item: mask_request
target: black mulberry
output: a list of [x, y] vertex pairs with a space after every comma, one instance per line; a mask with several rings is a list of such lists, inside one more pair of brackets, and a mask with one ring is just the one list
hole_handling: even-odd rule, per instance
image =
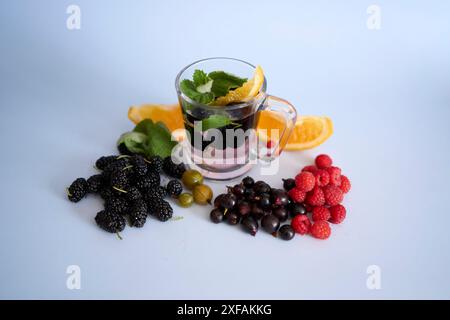
[[101, 174], [97, 174], [92, 176], [87, 180], [87, 188], [89, 193], [99, 193], [102, 188], [103, 188], [105, 181], [104, 176]]
[[125, 214], [128, 209], [128, 205], [127, 201], [123, 198], [119, 197], [111, 197], [105, 201], [105, 209], [110, 212], [120, 214]]
[[86, 180], [83, 178], [78, 178], [73, 182], [67, 190], [68, 197], [70, 201], [75, 202], [77, 202], [81, 200], [87, 194], [88, 188]]
[[142, 198], [142, 194], [140, 192], [138, 188], [134, 187], [129, 187], [131, 188], [127, 189], [127, 193], [125, 195], [126, 199], [129, 201], [133, 202], [138, 200]]
[[166, 188], [162, 186], [159, 186], [154, 189], [153, 190], [157, 196], [160, 196], [158, 197], [163, 198], [167, 196], [167, 192]]
[[125, 218], [115, 213], [107, 211], [108, 210], [103, 210], [99, 212], [98, 212], [95, 218], [95, 220], [99, 227], [106, 231], [111, 233], [115, 233], [123, 231], [126, 225], [126, 223]]
[[112, 173], [110, 183], [111, 181], [111, 187], [112, 187], [117, 190], [117, 189], [125, 191], [127, 188], [129, 184], [128, 177], [125, 171], [121, 170], [120, 170]]
[[160, 204], [156, 207], [154, 211], [156, 216], [159, 220], [164, 222], [172, 218], [173, 214], [173, 210], [169, 203], [166, 201], [162, 200]]
[[163, 165], [163, 169], [165, 173], [169, 176], [180, 179], [185, 171], [186, 171], [185, 167], [183, 163], [177, 164], [176, 164], [172, 161], [171, 156], [169, 156], [164, 159]]
[[148, 170], [147, 164], [142, 156], [138, 155], [134, 155], [131, 159], [131, 165], [133, 166], [133, 170], [136, 175], [139, 176], [143, 176], [147, 174], [147, 170]]
[[181, 184], [178, 180], [172, 179], [174, 180], [170, 180], [166, 187], [167, 192], [170, 196], [175, 197], [177, 197], [182, 193], [183, 189], [182, 185]]
[[147, 215], [147, 206], [145, 202], [141, 200], [136, 202], [131, 206], [131, 208], [129, 212], [129, 217], [130, 225], [133, 227], [139, 227], [137, 228], [143, 227], [146, 221]]
[[101, 189], [99, 193], [102, 199], [107, 200], [111, 198], [116, 196], [114, 192], [108, 187], [104, 187], [106, 188]]
[[139, 177], [136, 182], [136, 187], [142, 191], [146, 191], [148, 189], [154, 188], [160, 185], [160, 175], [157, 173], [153, 172], [149, 172], [146, 176]]
[[108, 176], [112, 175], [115, 172], [120, 171], [130, 166], [129, 157], [126, 157], [122, 158], [116, 158], [116, 160], [109, 164], [104, 170], [104, 174]]
[[117, 156], [116, 156], [110, 155], [112, 156], [103, 156], [98, 159], [95, 164], [96, 168], [100, 169], [98, 170], [103, 170], [111, 164], [117, 159]]
[[163, 161], [161, 157], [157, 156], [153, 156], [146, 160], [148, 167], [148, 171], [159, 173], [161, 173], [163, 169]]

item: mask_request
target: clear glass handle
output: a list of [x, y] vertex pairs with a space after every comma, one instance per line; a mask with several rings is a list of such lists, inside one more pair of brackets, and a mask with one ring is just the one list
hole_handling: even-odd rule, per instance
[[[259, 142], [258, 158], [267, 161], [271, 161], [278, 156], [279, 156], [287, 142], [296, 122], [297, 116], [297, 112], [294, 106], [286, 100], [274, 96], [268, 95], [263, 104], [258, 111], [258, 122], [257, 130]], [[265, 122], [270, 119], [270, 123]]]

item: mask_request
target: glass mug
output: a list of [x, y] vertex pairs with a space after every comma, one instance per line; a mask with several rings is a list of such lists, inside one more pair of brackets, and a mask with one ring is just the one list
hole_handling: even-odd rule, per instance
[[[183, 68], [176, 77], [175, 85], [184, 120], [186, 138], [182, 142], [182, 154], [183, 160], [189, 168], [200, 171], [204, 177], [217, 180], [228, 180], [241, 176], [247, 172], [259, 161], [270, 162], [279, 155], [288, 139], [295, 125], [297, 116], [296, 109], [288, 101], [266, 94], [267, 83], [265, 78], [258, 95], [247, 101], [225, 106], [217, 106], [202, 104], [191, 99], [180, 90], [180, 83], [185, 79], [192, 80], [193, 72], [198, 69], [208, 73], [214, 71], [224, 71], [243, 78], [252, 79], [256, 67], [247, 62], [232, 58], [218, 57], [199, 60]], [[260, 130], [256, 131], [259, 118], [262, 111], [272, 111], [283, 124], [281, 129], [271, 130], [270, 139], [263, 140]], [[216, 121], [214, 126], [206, 125], [207, 121], [212, 119], [227, 120], [221, 123]]]

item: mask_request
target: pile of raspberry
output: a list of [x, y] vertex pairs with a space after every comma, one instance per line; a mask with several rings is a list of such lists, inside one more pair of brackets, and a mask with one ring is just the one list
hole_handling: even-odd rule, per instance
[[332, 165], [333, 161], [328, 155], [322, 154], [315, 158], [315, 165], [306, 166], [295, 176], [295, 185], [289, 190], [288, 194], [291, 200], [296, 203], [303, 204], [310, 215], [305, 214], [295, 216], [292, 220], [291, 225], [295, 232], [302, 235], [309, 234], [318, 239], [326, 239], [330, 237], [331, 233], [330, 223], [335, 224], [340, 224], [345, 220], [346, 214], [346, 209], [342, 204], [345, 194], [349, 192], [351, 188], [350, 180], [342, 173], [340, 168]]

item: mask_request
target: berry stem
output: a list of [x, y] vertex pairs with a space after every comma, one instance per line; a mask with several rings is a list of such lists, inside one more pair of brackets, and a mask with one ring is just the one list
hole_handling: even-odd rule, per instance
[[117, 160], [124, 158], [128, 158], [131, 156], [127, 155], [121, 155], [117, 157]]
[[69, 191], [68, 187], [67, 189], [66, 187], [66, 194], [71, 197], [72, 195]]
[[114, 186], [112, 188], [118, 191], [123, 193], [127, 193], [128, 192], [124, 190]]
[[117, 233], [116, 231], [116, 234], [119, 240], [123, 240], [123, 239], [118, 231]]
[[129, 165], [125, 167], [121, 170], [127, 170], [134, 167], [132, 166], [134, 165]]

